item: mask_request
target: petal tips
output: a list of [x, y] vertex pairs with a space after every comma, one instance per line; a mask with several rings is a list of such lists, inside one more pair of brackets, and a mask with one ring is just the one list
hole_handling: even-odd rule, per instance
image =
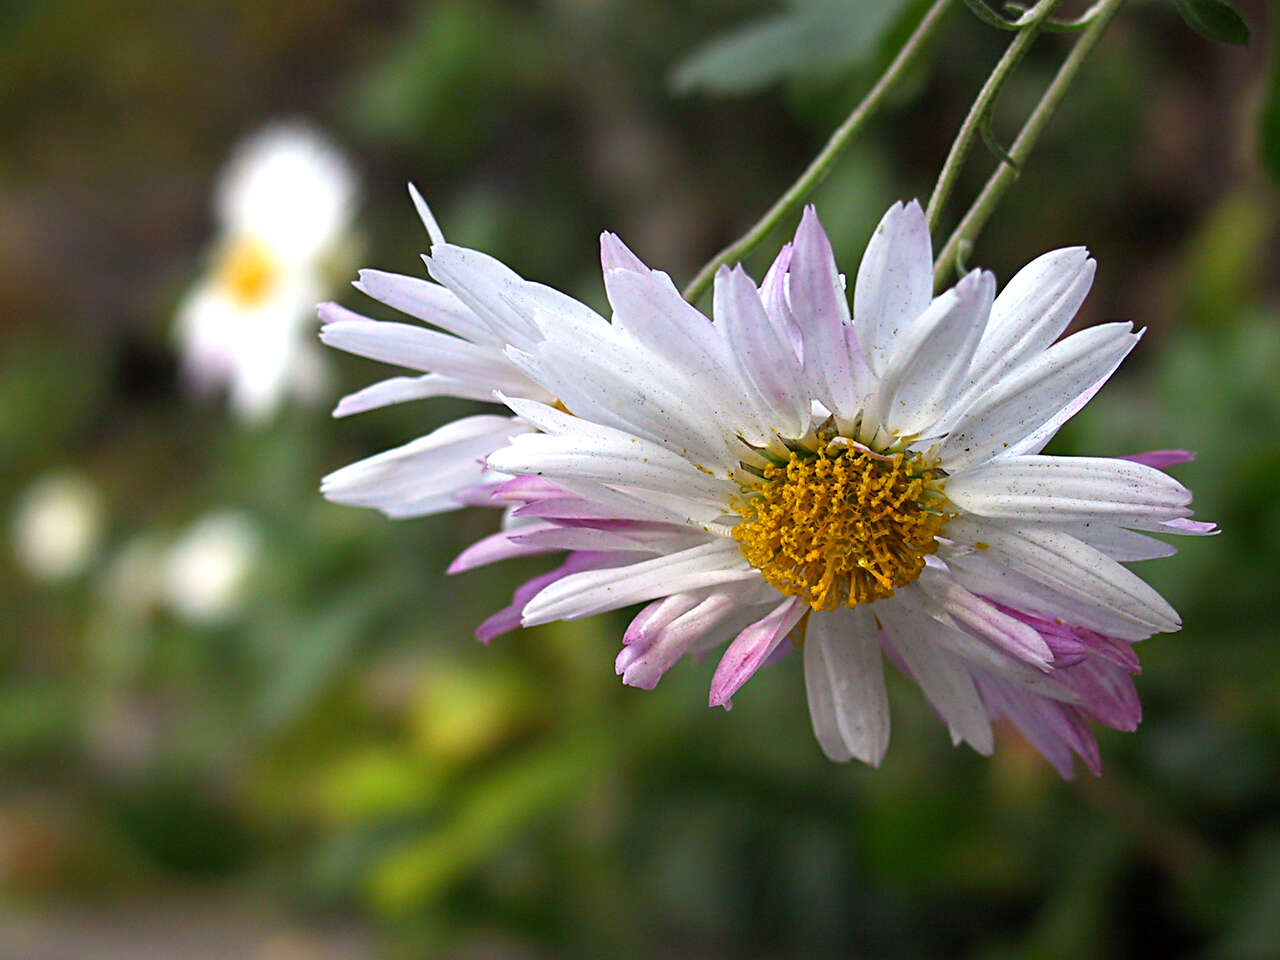
[[600, 236], [600, 253], [602, 267], [606, 274], [612, 270], [623, 270], [642, 273], [648, 273], [649, 269], [634, 252], [630, 250], [617, 234], [605, 230]]
[[408, 185], [408, 191], [415, 208], [433, 244], [442, 244], [446, 242], [442, 231], [428, 205], [414, 184], [411, 181]]

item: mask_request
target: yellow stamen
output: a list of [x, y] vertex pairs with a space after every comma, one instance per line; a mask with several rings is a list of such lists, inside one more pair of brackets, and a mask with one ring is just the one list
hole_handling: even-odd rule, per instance
[[257, 241], [246, 239], [237, 242], [227, 248], [220, 258], [216, 270], [217, 281], [241, 306], [250, 307], [262, 301], [275, 283], [277, 275], [277, 266], [268, 249]]
[[732, 532], [744, 557], [782, 594], [801, 598], [816, 610], [831, 610], [887, 598], [898, 588], [918, 578], [927, 555], [937, 549], [936, 539], [951, 515], [942, 510], [941, 474], [920, 455], [900, 453], [887, 457], [853, 447], [815, 453], [793, 452], [787, 462], [765, 467], [762, 487], [750, 489], [733, 505], [743, 519]]

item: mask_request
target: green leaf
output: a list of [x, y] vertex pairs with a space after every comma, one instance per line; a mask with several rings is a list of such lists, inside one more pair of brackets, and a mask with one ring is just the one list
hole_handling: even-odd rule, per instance
[[1247, 45], [1250, 38], [1250, 30], [1239, 14], [1227, 0], [1174, 0], [1175, 5], [1184, 20], [1193, 30], [1210, 39], [1220, 42], [1238, 45]]
[[703, 91], [721, 94], [746, 94], [786, 79], [829, 79], [857, 65], [876, 52], [880, 44], [910, 4], [910, 0], [882, 0], [876, 3], [849, 3], [844, 0], [805, 0], [795, 3], [793, 9], [743, 26], [709, 42], [684, 60], [672, 73], [672, 85], [677, 92]]

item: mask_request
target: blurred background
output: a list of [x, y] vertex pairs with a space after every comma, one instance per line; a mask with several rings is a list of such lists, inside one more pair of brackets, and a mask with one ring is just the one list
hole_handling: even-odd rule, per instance
[[[653, 693], [622, 687], [612, 669], [624, 617], [545, 626], [478, 646], [471, 630], [546, 562], [526, 560], [446, 579], [450, 558], [497, 523], [485, 510], [399, 523], [321, 500], [321, 475], [470, 411], [465, 402], [430, 400], [332, 421], [336, 398], [387, 374], [378, 364], [315, 350], [311, 309], [286, 304], [276, 367], [306, 375], [257, 400], [236, 394], [234, 329], [267, 335], [234, 304], [252, 299], [263, 261], [238, 243], [227, 163], [258, 130], [303, 130], [323, 168], [313, 188], [334, 210], [322, 247], [298, 258], [299, 300], [329, 297], [386, 320], [394, 316], [346, 285], [360, 265], [420, 275], [426, 240], [404, 190], [414, 180], [453, 241], [490, 251], [520, 272], [602, 306], [595, 237], [607, 227], [680, 282], [755, 219], [808, 160], [923, 12], [921, 2], [566, 0], [189, 0], [0, 2], [0, 624], [0, 958], [71, 958], [676, 957], [1277, 958], [1280, 954], [1280, 651], [1270, 608], [1280, 574], [1280, 208], [1266, 157], [1280, 149], [1280, 113], [1266, 4], [1238, 2], [1254, 33], [1248, 49], [1216, 45], [1186, 29], [1169, 2], [1132, 3], [1121, 13], [969, 259], [1001, 277], [1050, 247], [1088, 243], [1101, 267], [1079, 323], [1130, 318], [1150, 331], [1116, 378], [1049, 451], [1116, 455], [1169, 446], [1199, 451], [1178, 473], [1225, 532], [1138, 568], [1180, 608], [1184, 631], [1142, 644], [1145, 721], [1136, 735], [1100, 731], [1105, 775], [1066, 782], [1008, 729], [990, 760], [953, 748], [913, 688], [893, 689], [894, 742], [882, 770], [826, 762], [810, 734], [799, 657], [760, 674], [724, 714], [704, 707], [714, 661], [680, 664]], [[852, 272], [874, 222], [894, 198], [925, 195], [971, 98], [1008, 40], [957, 5], [945, 35], [815, 197], [842, 264]], [[1061, 35], [1043, 37], [1000, 100], [994, 131], [1008, 141], [1068, 47]], [[949, 212], [973, 198], [994, 162], [979, 146]], [[748, 264], [759, 277], [781, 234]]]

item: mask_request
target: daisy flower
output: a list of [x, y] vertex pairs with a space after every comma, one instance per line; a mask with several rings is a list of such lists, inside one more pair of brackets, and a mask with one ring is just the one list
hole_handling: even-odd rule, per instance
[[315, 304], [331, 287], [334, 268], [348, 255], [357, 181], [346, 161], [326, 139], [306, 125], [294, 123], [269, 127], [240, 146], [224, 170], [215, 192], [215, 212], [219, 233], [210, 271], [195, 285], [178, 309], [176, 330], [186, 379], [198, 393], [226, 387], [234, 413], [248, 422], [262, 421], [273, 415], [288, 394], [311, 400], [322, 392], [325, 371], [321, 355], [308, 334]]
[[541, 336], [536, 317], [563, 317], [574, 323], [605, 323], [603, 318], [576, 300], [549, 287], [525, 280], [487, 254], [448, 243], [421, 194], [410, 184], [409, 193], [431, 241], [431, 252], [423, 258], [434, 281], [370, 269], [360, 270], [355, 288], [421, 323], [376, 321], [334, 303], [320, 304], [321, 340], [330, 347], [411, 370], [416, 374], [386, 379], [343, 398], [333, 412], [337, 418], [397, 403], [440, 396], [492, 402], [496, 412], [459, 418], [409, 443], [344, 467], [323, 478], [321, 493], [334, 502], [377, 509], [394, 518], [429, 515], [476, 503], [487, 504], [492, 487], [510, 478], [485, 468], [485, 457], [518, 435], [535, 429], [521, 419], [507, 415], [495, 393], [551, 404], [556, 398], [526, 376], [505, 354], [508, 345], [531, 350]]
[[[852, 314], [830, 245], [812, 206], [758, 288], [741, 267], [718, 272], [711, 321], [683, 300], [666, 274], [649, 269], [612, 234], [602, 236], [602, 260], [612, 319], [527, 305], [535, 325], [505, 349], [513, 366], [541, 391], [502, 392], [527, 429], [487, 457], [488, 468], [514, 478], [494, 488], [491, 500], [514, 505], [515, 526], [463, 553], [455, 569], [518, 553], [571, 550], [564, 566], [529, 583], [487, 627], [487, 634], [646, 603], [627, 630], [616, 666], [625, 683], [651, 688], [680, 657], [727, 644], [711, 682], [710, 704], [725, 706], [760, 666], [785, 652], [787, 637], [802, 645], [809, 708], [817, 741], [832, 760], [882, 761], [891, 729], [883, 660], [917, 684], [952, 736], [986, 755], [993, 749], [992, 721], [1004, 715], [1067, 777], [1076, 753], [1096, 772], [1099, 752], [1087, 720], [1130, 731], [1139, 723], [1133, 642], [1180, 627], [1177, 612], [1124, 563], [1173, 553], [1150, 533], [1204, 534], [1213, 526], [1190, 520], [1190, 491], [1158, 469], [1189, 457], [1176, 450], [1130, 459], [1045, 456], [1040, 451], [1061, 425], [1095, 394], [1141, 337], [1128, 322], [1096, 325], [1058, 341], [1090, 288], [1096, 264], [1080, 246], [1050, 252], [1024, 267], [998, 295], [994, 275], [977, 269], [934, 298], [930, 236], [918, 203], [891, 207], [869, 242], [854, 284]], [[476, 313], [510, 311], [510, 292], [496, 278], [470, 288]]]

